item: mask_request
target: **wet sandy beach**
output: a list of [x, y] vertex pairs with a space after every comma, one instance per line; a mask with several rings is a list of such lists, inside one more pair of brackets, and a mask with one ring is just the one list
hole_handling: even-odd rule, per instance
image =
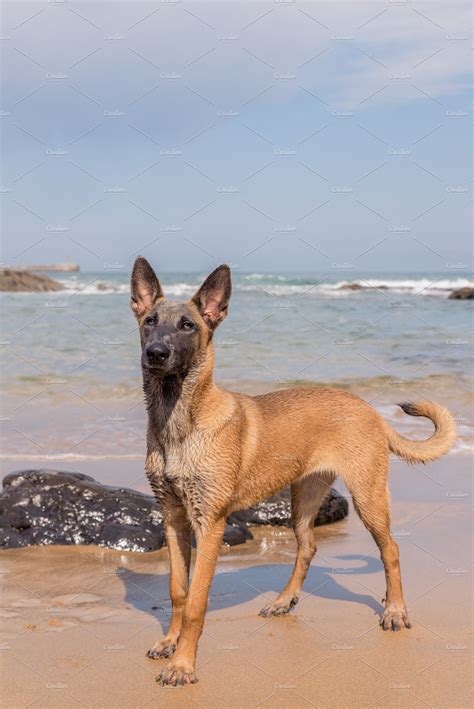
[[[440, 462], [424, 467], [392, 461], [393, 531], [400, 546], [405, 595], [413, 629], [396, 633], [384, 633], [378, 626], [384, 592], [384, 575], [375, 545], [352, 509], [347, 520], [317, 530], [318, 548], [298, 605], [286, 618], [258, 618], [258, 610], [282, 588], [291, 570], [295, 546], [291, 530], [268, 528], [254, 530], [255, 539], [237, 548], [222, 549], [197, 662], [198, 685], [182, 688], [161, 688], [153, 679], [165, 661], [147, 660], [144, 653], [164, 633], [169, 615], [167, 550], [145, 554], [115, 552], [94, 547], [47, 547], [5, 551], [0, 556], [3, 584], [1, 658], [3, 696], [2, 707], [141, 707], [150, 706], [257, 707], [372, 707], [466, 707], [470, 705], [470, 665], [469, 661], [471, 521], [468, 502], [470, 462], [468, 455], [449, 455]], [[101, 479], [109, 477], [89, 464], [89, 472]]]

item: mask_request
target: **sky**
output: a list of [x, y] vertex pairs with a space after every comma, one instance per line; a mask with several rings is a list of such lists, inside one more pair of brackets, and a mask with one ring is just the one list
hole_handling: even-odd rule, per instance
[[4, 2], [2, 19], [3, 85], [1, 100], [2, 152], [2, 263], [10, 265], [74, 260], [84, 271], [127, 270], [139, 252], [165, 271], [205, 271], [225, 261], [244, 272], [283, 271], [318, 272], [344, 268], [365, 271], [440, 271], [470, 267], [470, 5], [466, 2], [353, 1], [305, 2], [61, 2]]

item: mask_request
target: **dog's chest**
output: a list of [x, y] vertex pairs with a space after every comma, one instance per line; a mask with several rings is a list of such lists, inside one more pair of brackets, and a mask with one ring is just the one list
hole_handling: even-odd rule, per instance
[[163, 470], [155, 476], [151, 484], [156, 495], [163, 503], [172, 502], [178, 502], [184, 506], [187, 511], [189, 519], [195, 524], [200, 524], [205, 515], [206, 502], [209, 498], [210, 479], [209, 468], [206, 464], [205, 448], [199, 438], [190, 437], [178, 445], [167, 445], [164, 451], [164, 463]]

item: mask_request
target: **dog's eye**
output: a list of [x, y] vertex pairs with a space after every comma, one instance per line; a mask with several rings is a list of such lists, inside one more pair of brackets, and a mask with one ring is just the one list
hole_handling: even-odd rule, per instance
[[192, 321], [188, 320], [182, 320], [180, 324], [180, 329], [187, 331], [194, 329], [194, 324]]
[[147, 316], [149, 317], [145, 318], [144, 324], [147, 325], [154, 325], [156, 322], [156, 317], [154, 316]]

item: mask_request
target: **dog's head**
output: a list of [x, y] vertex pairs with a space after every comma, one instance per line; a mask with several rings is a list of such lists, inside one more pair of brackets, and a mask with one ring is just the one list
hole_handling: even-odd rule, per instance
[[162, 377], [172, 374], [186, 375], [195, 363], [202, 360], [212, 339], [213, 332], [226, 316], [231, 293], [231, 275], [228, 265], [221, 265], [211, 273], [190, 301], [178, 303], [165, 298], [160, 282], [153, 269], [145, 258], [139, 256], [135, 262], [131, 277], [131, 308], [138, 320], [142, 349], [142, 366], [143, 370]]

